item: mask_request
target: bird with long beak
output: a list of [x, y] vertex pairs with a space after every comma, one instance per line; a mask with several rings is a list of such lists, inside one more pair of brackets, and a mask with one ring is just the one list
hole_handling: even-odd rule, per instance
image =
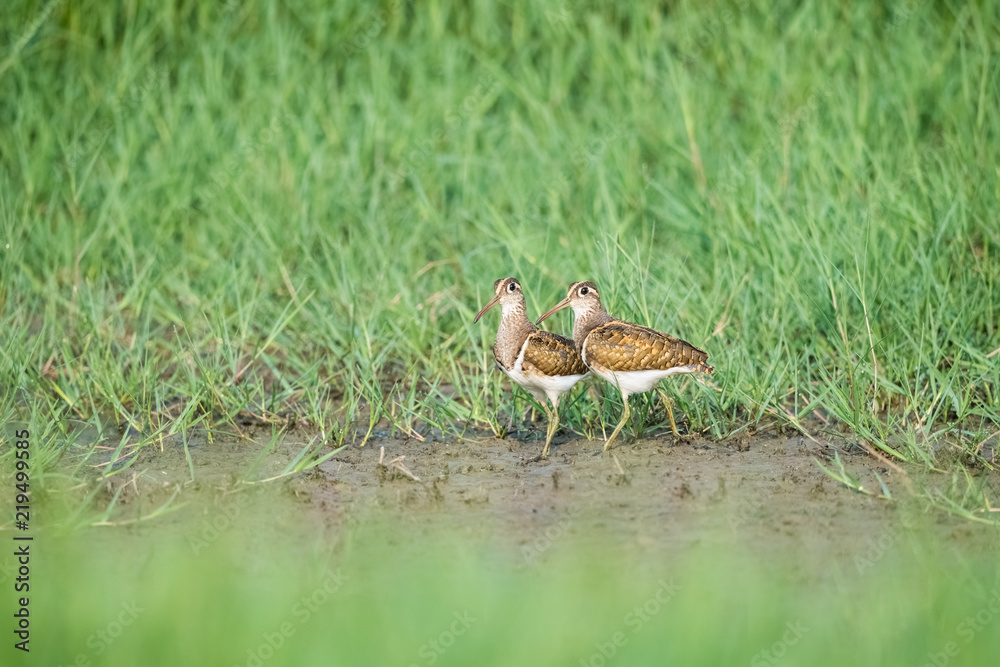
[[[629, 395], [649, 391], [663, 378], [678, 373], [714, 373], [713, 367], [707, 364], [708, 354], [684, 341], [647, 327], [622, 321], [611, 317], [602, 306], [598, 290], [591, 281], [571, 283], [566, 297], [538, 319], [536, 325], [563, 308], [571, 307], [574, 313], [573, 338], [583, 360], [588, 368], [621, 390], [624, 406], [620, 422], [605, 443], [603, 450], [607, 451], [629, 417]], [[667, 409], [674, 437], [679, 435], [674, 418], [670, 400], [659, 386], [658, 391]]]
[[[571, 389], [588, 372], [572, 340], [537, 328], [527, 317], [525, 297], [518, 281], [513, 276], [495, 282], [493, 297], [474, 318], [475, 323], [488, 311], [499, 303], [502, 313], [493, 352], [496, 365], [514, 382], [529, 392], [545, 409], [548, 419], [546, 439], [541, 458], [547, 458], [552, 438], [559, 425], [558, 406], [560, 396]], [[553, 406], [550, 412], [545, 402], [546, 396]]]

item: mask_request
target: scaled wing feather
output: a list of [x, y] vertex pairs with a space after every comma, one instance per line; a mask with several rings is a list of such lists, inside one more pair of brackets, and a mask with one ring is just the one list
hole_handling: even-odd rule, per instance
[[534, 331], [530, 336], [524, 353], [523, 366], [526, 372], [531, 369], [535, 369], [544, 375], [551, 376], [581, 375], [586, 374], [588, 370], [577, 351], [574, 342], [567, 338], [542, 330]]
[[695, 366], [698, 372], [712, 373], [713, 369], [707, 362], [707, 353], [682, 340], [646, 327], [616, 320], [600, 326], [591, 331], [586, 340], [586, 356], [588, 363], [613, 371], [621, 372], [645, 370], [667, 370], [678, 367]]

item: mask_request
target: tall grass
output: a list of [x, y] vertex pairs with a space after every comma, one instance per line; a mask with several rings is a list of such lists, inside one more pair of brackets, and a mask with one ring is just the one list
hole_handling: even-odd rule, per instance
[[[317, 427], [325, 447], [363, 443], [382, 418], [398, 433], [463, 432], [468, 427], [501, 429], [511, 403], [488, 359], [494, 321], [470, 322], [497, 277], [519, 276], [533, 313], [541, 313], [576, 279], [596, 280], [611, 312], [679, 335], [711, 352], [716, 387], [690, 383], [674, 390], [693, 428], [718, 438], [775, 420], [804, 428], [837, 430], [893, 463], [909, 462], [959, 475], [992, 474], [1000, 414], [1000, 257], [997, 56], [999, 16], [996, 3], [708, 3], [555, 4], [386, 0], [380, 4], [285, 2], [56, 3], [52, 9], [21, 1], [3, 9], [1, 31], [13, 47], [0, 72], [0, 411], [49, 433], [43, 475], [76, 446], [76, 427], [129, 427], [142, 435], [130, 449], [195, 428], [238, 435], [240, 413], [279, 423], [304, 419]], [[617, 414], [612, 393], [602, 411], [584, 395], [566, 410], [565, 426], [592, 436]], [[950, 498], [963, 512], [986, 507], [989, 488]], [[568, 332], [568, 315], [550, 325]]]

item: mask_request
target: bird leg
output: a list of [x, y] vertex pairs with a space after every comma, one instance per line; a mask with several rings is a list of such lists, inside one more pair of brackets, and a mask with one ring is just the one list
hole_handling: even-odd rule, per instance
[[620, 421], [610, 437], [606, 441], [602, 451], [606, 451], [611, 448], [612, 443], [623, 427], [628, 419], [630, 414], [628, 399], [628, 395], [623, 393], [623, 399], [624, 407], [622, 416]]
[[557, 429], [559, 424], [558, 408], [556, 404], [548, 414], [549, 424], [548, 422], [546, 441], [541, 455], [541, 459], [546, 459], [548, 455], [551, 441]]
[[678, 430], [676, 424], [672, 409], [672, 401], [661, 387], [657, 387], [657, 391], [667, 411], [672, 433], [675, 438], [681, 438]]

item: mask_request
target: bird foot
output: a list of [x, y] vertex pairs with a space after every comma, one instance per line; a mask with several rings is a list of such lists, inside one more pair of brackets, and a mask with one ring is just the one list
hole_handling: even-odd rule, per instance
[[698, 434], [689, 432], [677, 432], [669, 434], [675, 444], [685, 444], [693, 441], [697, 438]]
[[547, 459], [547, 455], [542, 455], [544, 454], [540, 453], [526, 460], [529, 463], [534, 463], [548, 460]]

